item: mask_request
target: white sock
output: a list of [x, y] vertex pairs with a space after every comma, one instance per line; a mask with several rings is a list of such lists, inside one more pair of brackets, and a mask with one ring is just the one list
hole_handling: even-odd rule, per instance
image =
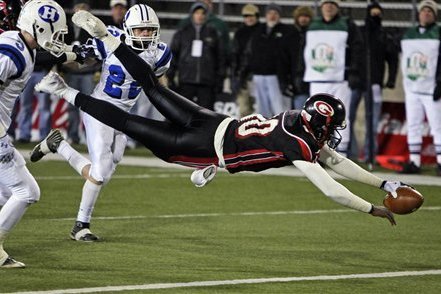
[[94, 206], [99, 195], [102, 185], [98, 185], [91, 182], [91, 181], [87, 180], [83, 187], [82, 197], [77, 217], [77, 221], [89, 223], [94, 209]]
[[60, 143], [60, 144], [57, 150], [57, 154], [58, 153], [69, 162], [70, 165], [76, 170], [78, 174], [82, 176], [82, 171], [85, 166], [91, 164], [91, 162], [77, 151], [68, 143], [64, 140]]
[[20, 220], [24, 214], [30, 204], [21, 200], [17, 199], [17, 198], [13, 196], [5, 203], [0, 211], [0, 231], [10, 231]]
[[417, 167], [420, 167], [421, 163], [421, 155], [419, 154], [410, 154], [410, 161], [414, 163]]

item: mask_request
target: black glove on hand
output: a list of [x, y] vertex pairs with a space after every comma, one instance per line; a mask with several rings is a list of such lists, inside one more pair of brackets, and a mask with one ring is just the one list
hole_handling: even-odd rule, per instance
[[441, 96], [441, 83], [437, 83], [435, 88], [433, 96], [433, 100], [436, 101], [440, 100]]
[[395, 82], [393, 81], [387, 81], [386, 85], [385, 86], [386, 88], [393, 89], [395, 88]]
[[361, 81], [359, 75], [354, 73], [350, 73], [348, 76], [348, 84], [351, 89], [360, 89], [361, 87]]
[[77, 59], [76, 57], [75, 61], [81, 64], [83, 64], [86, 59], [89, 58], [95, 58], [97, 57], [95, 53], [95, 51], [93, 45], [89, 44], [85, 43], [87, 44], [77, 45], [74, 46], [72, 51], [77, 55]]

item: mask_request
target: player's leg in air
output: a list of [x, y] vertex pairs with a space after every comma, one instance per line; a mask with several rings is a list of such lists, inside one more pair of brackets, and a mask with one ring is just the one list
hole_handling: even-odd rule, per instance
[[[90, 220], [95, 202], [103, 182], [95, 179], [98, 177], [93, 177], [91, 170], [92, 165], [91, 161], [74, 149], [64, 138], [58, 129], [53, 129], [43, 141], [35, 146], [31, 153], [30, 158], [31, 162], [36, 162], [49, 153], [59, 153], [74, 169], [80, 175], [86, 180], [82, 192], [87, 197], [82, 197], [79, 210], [75, 224], [70, 234], [71, 239], [79, 241], [90, 242], [98, 241], [98, 237], [90, 231]], [[105, 168], [111, 172], [115, 169], [114, 159], [110, 158], [107, 162], [111, 162]], [[118, 152], [122, 156], [122, 152]], [[113, 133], [111, 137], [113, 140]]]
[[[76, 105], [89, 114], [106, 124], [134, 138], [151, 150], [159, 157], [169, 162], [171, 155], [177, 154], [188, 155], [196, 155], [200, 157], [213, 158], [211, 164], [194, 163], [194, 167], [201, 168], [194, 172], [191, 178], [195, 185], [199, 187], [203, 186], [212, 179], [216, 171], [215, 151], [213, 145], [214, 134], [217, 127], [226, 117], [203, 108], [181, 96], [160, 85], [156, 77], [147, 64], [134, 53], [125, 46], [121, 46], [115, 54], [121, 61], [133, 77], [140, 83], [154, 105], [173, 125], [162, 123], [131, 115], [117, 109], [108, 110], [109, 106], [82, 94], [78, 94]], [[106, 28], [103, 23], [87, 12], [88, 22], [95, 21], [100, 25], [102, 30]], [[116, 48], [115, 44], [107, 41], [108, 48]], [[77, 19], [77, 23], [82, 24], [87, 20]], [[205, 127], [203, 131], [199, 128], [202, 124]], [[107, 111], [118, 113], [109, 115]], [[146, 66], [138, 66], [142, 63]], [[64, 84], [63, 80], [58, 83]], [[176, 125], [182, 127], [177, 129]], [[133, 64], [138, 64], [134, 68]]]

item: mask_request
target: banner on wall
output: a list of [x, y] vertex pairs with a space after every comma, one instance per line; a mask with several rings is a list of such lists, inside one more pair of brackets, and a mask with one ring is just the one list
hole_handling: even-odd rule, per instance
[[[407, 143], [407, 127], [405, 111], [405, 103], [383, 102], [382, 107], [382, 113], [378, 128], [377, 143], [378, 141], [378, 153], [376, 159], [379, 164], [384, 167], [395, 170], [401, 170], [404, 163], [408, 161], [409, 153]], [[423, 124], [423, 129], [422, 162], [424, 164], [431, 164], [436, 162], [436, 156], [432, 138], [430, 134], [430, 128], [426, 119]]]

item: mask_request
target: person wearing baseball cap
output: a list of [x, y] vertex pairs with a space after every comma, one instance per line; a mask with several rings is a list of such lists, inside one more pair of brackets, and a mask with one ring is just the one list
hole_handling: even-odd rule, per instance
[[321, 6], [326, 3], [331, 3], [337, 6], [338, 7], [340, 6], [340, 2], [342, 1], [338, 0], [321, 0], [320, 2], [320, 6]]
[[401, 67], [403, 75], [403, 83], [405, 94], [406, 117], [408, 130], [407, 137], [408, 148], [410, 153], [409, 160], [403, 167], [401, 173], [410, 174], [417, 174], [421, 172], [421, 160], [422, 142], [424, 118], [426, 117], [433, 137], [437, 164], [436, 175], [441, 176], [441, 70], [440, 41], [441, 37], [440, 28], [436, 22], [437, 18], [438, 4], [432, 0], [422, 0], [418, 6], [418, 25], [408, 29], [402, 38], [401, 43], [402, 56], [401, 61]]
[[298, 50], [298, 55], [297, 59], [299, 64], [298, 69], [295, 74], [294, 80], [294, 84], [293, 109], [300, 109], [303, 107], [304, 103], [309, 96], [309, 83], [305, 83], [303, 80], [304, 71], [303, 50], [305, 43], [306, 33], [309, 26], [314, 16], [314, 12], [312, 8], [308, 6], [298, 6], [293, 12], [294, 27], [299, 33], [299, 41], [301, 50]]
[[259, 26], [259, 8], [253, 4], [247, 4], [243, 6], [241, 13], [243, 17], [243, 22], [240, 28], [235, 32], [232, 45], [232, 71], [233, 75], [232, 80], [232, 88], [233, 92], [236, 96], [236, 100], [239, 107], [240, 117], [246, 116], [254, 112], [253, 106], [254, 102], [250, 90], [250, 73], [245, 66], [246, 58], [245, 54], [246, 50], [245, 50], [249, 40]]
[[124, 16], [127, 11], [127, 7], [128, 5], [127, 0], [111, 0], [110, 2], [111, 14], [114, 25], [115, 26], [121, 29], [124, 27], [122, 25]]
[[[355, 22], [347, 17], [340, 15], [340, 1], [334, 0], [320, 0], [320, 7], [321, 16], [314, 19], [311, 23], [306, 34], [306, 42], [304, 50], [304, 57], [305, 67], [304, 82], [310, 82], [310, 95], [321, 93], [326, 93], [337, 96], [342, 100], [346, 107], [347, 122], [349, 121], [351, 93], [351, 89], [358, 88], [361, 82], [360, 75], [364, 58], [362, 53], [363, 49], [363, 41], [360, 31]], [[348, 151], [350, 135], [348, 126], [342, 133], [342, 140], [338, 147], [338, 151], [343, 155], [347, 155]]]

